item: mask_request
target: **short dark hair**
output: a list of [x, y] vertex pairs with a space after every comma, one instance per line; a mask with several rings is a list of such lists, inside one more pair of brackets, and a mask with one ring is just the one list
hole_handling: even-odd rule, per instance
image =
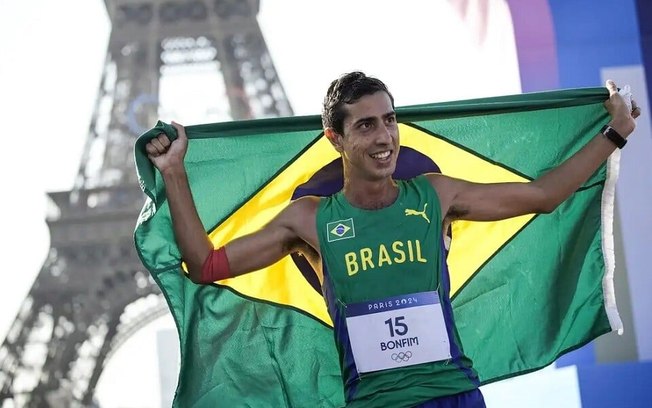
[[355, 71], [342, 75], [331, 83], [323, 102], [322, 119], [323, 128], [331, 127], [339, 134], [343, 134], [343, 123], [346, 116], [344, 104], [352, 104], [358, 101], [361, 97], [373, 94], [380, 91], [387, 93], [394, 109], [394, 100], [392, 95], [385, 84], [377, 78], [370, 77], [359, 71]]

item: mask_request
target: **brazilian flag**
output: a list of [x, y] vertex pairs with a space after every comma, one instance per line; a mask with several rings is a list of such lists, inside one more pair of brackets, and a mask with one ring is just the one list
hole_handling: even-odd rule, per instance
[[[186, 276], [173, 233], [163, 181], [144, 154], [144, 143], [163, 130], [174, 138], [174, 128], [160, 122], [136, 141], [136, 164], [141, 185], [148, 198], [139, 217], [134, 242], [143, 263], [164, 293], [177, 326], [181, 348], [181, 362], [175, 407], [252, 406], [297, 407], [337, 407], [343, 405], [342, 384], [330, 321], [315, 274], [300, 256], [290, 256], [265, 269], [209, 285], [194, 285]], [[461, 341], [484, 383], [539, 369], [600, 335], [621, 327], [614, 300], [612, 216], [617, 153], [551, 215], [527, 215], [498, 222], [454, 222], [448, 259], [454, 312]], [[603, 103], [609, 97], [605, 88], [585, 88], [397, 108], [401, 146], [395, 178], [406, 178], [430, 171], [480, 183], [526, 182], [544, 174], [584, 146], [609, 119]], [[188, 126], [189, 147], [186, 159], [187, 172], [200, 217], [213, 242], [220, 244], [261, 228], [293, 200], [304, 195], [329, 195], [342, 188], [341, 160], [322, 133], [319, 116], [304, 116]], [[352, 233], [344, 224], [333, 232], [340, 235]]]

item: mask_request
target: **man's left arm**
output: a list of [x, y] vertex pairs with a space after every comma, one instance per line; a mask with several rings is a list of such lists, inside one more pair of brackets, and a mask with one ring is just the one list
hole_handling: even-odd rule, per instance
[[[582, 185], [616, 149], [616, 144], [600, 132], [589, 143], [559, 166], [537, 179], [527, 183], [506, 183], [484, 184], [473, 183], [438, 175], [430, 175], [430, 179], [439, 194], [442, 207], [442, 212], [449, 221], [460, 219], [476, 221], [494, 221], [532, 213], [550, 213]], [[613, 81], [606, 81], [610, 96], [605, 105], [611, 117], [609, 124], [623, 139], [631, 134], [635, 127], [635, 120], [640, 114], [640, 110], [632, 100], [632, 110], [628, 107]]]

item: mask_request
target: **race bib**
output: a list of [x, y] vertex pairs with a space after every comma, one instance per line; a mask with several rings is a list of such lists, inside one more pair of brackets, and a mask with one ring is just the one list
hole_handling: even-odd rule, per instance
[[355, 363], [359, 373], [371, 372], [449, 359], [451, 359], [449, 341], [438, 293], [433, 291], [398, 296], [380, 300], [350, 304], [346, 308], [346, 322]]

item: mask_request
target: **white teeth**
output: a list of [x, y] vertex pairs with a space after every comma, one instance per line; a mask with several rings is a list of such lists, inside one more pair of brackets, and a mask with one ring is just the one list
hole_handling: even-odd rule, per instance
[[390, 153], [390, 151], [387, 151], [383, 152], [370, 155], [375, 159], [383, 159], [389, 157]]

